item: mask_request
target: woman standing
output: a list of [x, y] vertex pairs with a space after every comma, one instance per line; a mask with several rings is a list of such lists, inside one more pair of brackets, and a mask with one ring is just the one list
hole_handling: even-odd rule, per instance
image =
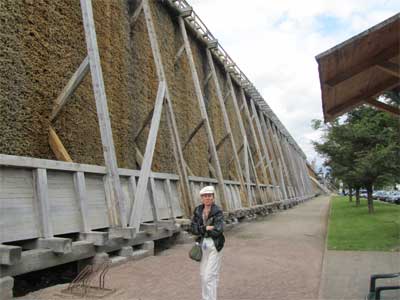
[[197, 241], [202, 244], [203, 255], [200, 264], [200, 272], [202, 287], [202, 300], [217, 300], [217, 289], [222, 253], [221, 251], [224, 245], [225, 239], [223, 233], [224, 226], [223, 213], [220, 207], [219, 207], [214, 203], [215, 197], [215, 190], [213, 186], [207, 186], [200, 190], [200, 195], [202, 204], [195, 208], [191, 225], [193, 234], [198, 235]]

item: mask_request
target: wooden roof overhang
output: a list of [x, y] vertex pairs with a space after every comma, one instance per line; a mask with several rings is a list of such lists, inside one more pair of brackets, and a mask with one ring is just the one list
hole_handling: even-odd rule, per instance
[[400, 12], [390, 18], [336, 46], [316, 56], [318, 64], [322, 97], [323, 112], [326, 123], [358, 106], [366, 103], [380, 109], [400, 116], [400, 109], [377, 100], [375, 99], [386, 91], [397, 89], [400, 85]]

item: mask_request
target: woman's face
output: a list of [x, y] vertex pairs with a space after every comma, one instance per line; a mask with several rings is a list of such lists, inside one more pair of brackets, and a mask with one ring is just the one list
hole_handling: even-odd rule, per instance
[[214, 194], [210, 193], [211, 194], [205, 194], [201, 195], [201, 199], [203, 204], [206, 206], [211, 206], [213, 204], [214, 198]]

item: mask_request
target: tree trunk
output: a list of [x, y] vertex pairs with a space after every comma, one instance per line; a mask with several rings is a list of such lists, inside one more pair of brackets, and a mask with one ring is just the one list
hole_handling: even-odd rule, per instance
[[352, 200], [353, 196], [352, 194], [353, 190], [352, 187], [349, 187], [349, 202], [352, 202], [353, 198]]
[[368, 206], [368, 210], [370, 214], [374, 213], [374, 208], [372, 194], [372, 185], [368, 185], [367, 188], [367, 198]]
[[360, 196], [359, 192], [360, 188], [358, 186], [356, 189], [356, 196], [355, 194], [356, 198], [356, 206], [360, 206]]

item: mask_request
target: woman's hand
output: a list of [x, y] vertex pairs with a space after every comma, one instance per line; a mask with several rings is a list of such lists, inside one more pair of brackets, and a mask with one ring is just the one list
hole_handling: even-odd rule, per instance
[[214, 226], [206, 226], [206, 231], [212, 231], [214, 228]]

